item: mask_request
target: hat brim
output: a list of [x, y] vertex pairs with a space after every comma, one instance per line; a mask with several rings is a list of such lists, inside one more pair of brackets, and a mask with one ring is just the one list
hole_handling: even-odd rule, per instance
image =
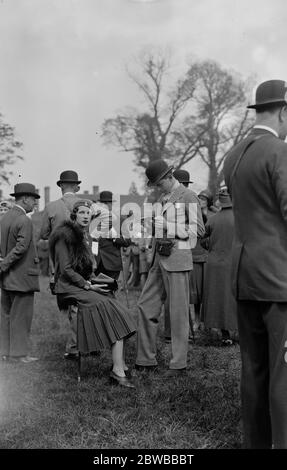
[[266, 106], [271, 106], [275, 104], [278, 104], [287, 105], [287, 102], [284, 100], [271, 100], [264, 102], [262, 102], [257, 104], [249, 105], [246, 107], [249, 109], [259, 109]]
[[65, 183], [77, 184], [81, 184], [82, 181], [68, 180], [59, 180], [58, 182], [57, 180], [57, 185], [60, 186], [60, 184]]
[[17, 193], [11, 193], [9, 194], [13, 197], [17, 197], [25, 195], [28, 196], [32, 196], [36, 198], [37, 199], [41, 198], [40, 197], [40, 195], [36, 193], [28, 192], [19, 192]]
[[147, 186], [149, 187], [156, 186], [160, 180], [164, 178], [171, 170], [175, 167], [171, 166], [167, 169], [164, 172], [158, 176], [156, 180], [152, 182], [150, 181], [147, 182]]

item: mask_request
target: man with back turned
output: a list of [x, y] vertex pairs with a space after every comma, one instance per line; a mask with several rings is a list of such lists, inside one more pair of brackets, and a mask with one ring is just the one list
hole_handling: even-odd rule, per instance
[[248, 107], [256, 110], [256, 122], [250, 134], [231, 150], [225, 162], [224, 169], [225, 181], [232, 197], [235, 222], [235, 241], [233, 249], [233, 279], [238, 311], [238, 324], [242, 363], [241, 390], [245, 448], [287, 448], [287, 280], [287, 146], [284, 141], [287, 134], [287, 83], [281, 80], [270, 80], [260, 84], [256, 91], [256, 103]]

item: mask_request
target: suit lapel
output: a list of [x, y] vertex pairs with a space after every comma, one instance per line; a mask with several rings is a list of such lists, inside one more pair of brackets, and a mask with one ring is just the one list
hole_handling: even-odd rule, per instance
[[181, 185], [175, 189], [171, 195], [169, 199], [164, 205], [162, 209], [162, 213], [163, 213], [177, 201], [185, 192], [185, 188]]

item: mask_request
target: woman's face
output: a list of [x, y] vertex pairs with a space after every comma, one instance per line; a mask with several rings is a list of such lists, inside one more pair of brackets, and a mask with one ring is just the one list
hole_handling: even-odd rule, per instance
[[84, 228], [90, 225], [91, 217], [92, 212], [91, 209], [85, 206], [80, 206], [76, 214], [76, 223], [82, 227]]
[[203, 209], [207, 208], [208, 204], [208, 202], [206, 198], [204, 197], [199, 197], [200, 202], [200, 206], [202, 210]]

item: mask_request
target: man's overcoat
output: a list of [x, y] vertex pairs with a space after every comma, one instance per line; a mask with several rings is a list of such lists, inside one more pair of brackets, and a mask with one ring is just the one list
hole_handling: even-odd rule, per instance
[[[287, 302], [287, 160], [287, 144], [267, 130], [254, 128], [246, 139], [239, 143], [231, 152], [225, 161], [224, 170], [225, 181], [233, 200], [233, 207], [235, 219], [235, 241], [233, 251], [234, 275], [234, 286], [237, 300], [250, 300], [278, 302]], [[231, 175], [236, 161], [249, 141], [259, 135], [263, 136], [248, 148], [239, 165], [232, 182]], [[240, 173], [240, 187], [236, 182]]]

